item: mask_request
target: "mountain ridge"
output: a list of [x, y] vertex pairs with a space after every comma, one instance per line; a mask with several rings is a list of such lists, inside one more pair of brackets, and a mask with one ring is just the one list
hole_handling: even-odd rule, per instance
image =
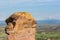
[[[60, 24], [60, 20], [56, 19], [47, 19], [43, 20], [36, 20], [36, 21], [38, 25], [43, 24], [43, 25], [46, 24]], [[2, 26], [6, 25], [5, 21], [1, 20], [0, 21], [0, 26]]]
[[44, 20], [38, 20], [37, 23], [40, 24], [60, 24], [60, 20], [56, 19], [46, 19]]

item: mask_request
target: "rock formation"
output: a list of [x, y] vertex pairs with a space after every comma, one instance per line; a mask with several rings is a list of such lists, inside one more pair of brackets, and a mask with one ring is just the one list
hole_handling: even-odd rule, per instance
[[36, 28], [36, 22], [32, 16], [27, 12], [17, 12], [13, 14], [5, 20], [7, 25], [5, 29], [5, 31], [8, 37], [8, 40], [35, 40], [35, 36]]

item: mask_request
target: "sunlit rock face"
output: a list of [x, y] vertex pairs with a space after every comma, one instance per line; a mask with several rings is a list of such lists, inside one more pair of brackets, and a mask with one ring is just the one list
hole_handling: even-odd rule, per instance
[[36, 27], [36, 22], [32, 16], [27, 12], [17, 12], [13, 14], [5, 20], [7, 25], [5, 29], [5, 31], [8, 36], [8, 40], [35, 40]]

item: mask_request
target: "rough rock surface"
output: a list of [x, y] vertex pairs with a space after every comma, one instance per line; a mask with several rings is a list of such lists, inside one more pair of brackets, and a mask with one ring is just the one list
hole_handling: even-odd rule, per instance
[[32, 16], [27, 12], [17, 12], [13, 14], [5, 20], [7, 25], [5, 29], [5, 31], [8, 36], [8, 40], [35, 40], [35, 36], [36, 28], [36, 22]]

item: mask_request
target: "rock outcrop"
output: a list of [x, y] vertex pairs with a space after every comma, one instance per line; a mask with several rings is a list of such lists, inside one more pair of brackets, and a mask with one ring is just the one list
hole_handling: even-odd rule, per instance
[[11, 15], [11, 16], [6, 19], [6, 23], [7, 25], [5, 29], [5, 31], [8, 36], [8, 40], [35, 40], [36, 27], [36, 22], [32, 16], [27, 12], [17, 12]]

